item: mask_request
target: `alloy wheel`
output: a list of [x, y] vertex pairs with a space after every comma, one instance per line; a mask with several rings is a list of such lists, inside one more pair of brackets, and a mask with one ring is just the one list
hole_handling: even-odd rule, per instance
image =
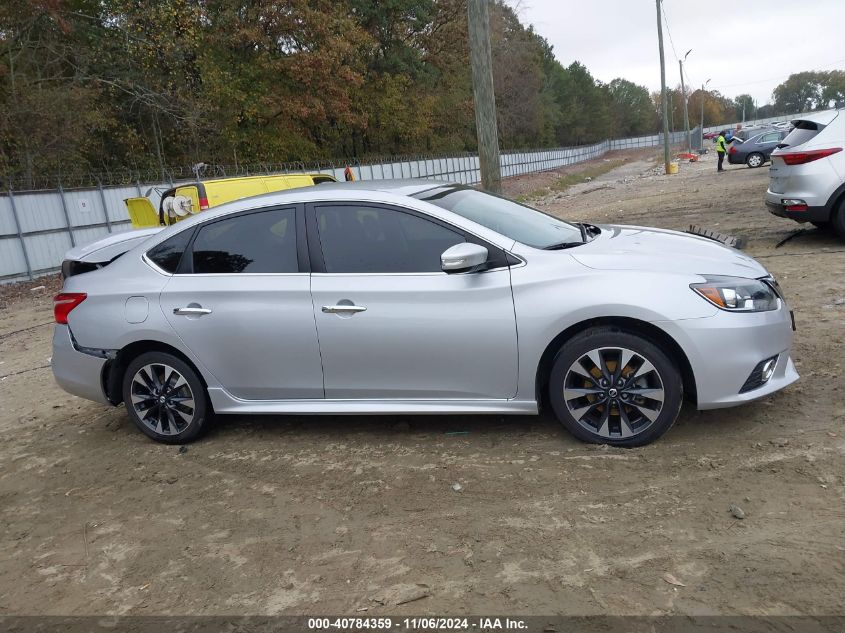
[[193, 421], [195, 412], [194, 395], [187, 380], [171, 366], [161, 363], [153, 363], [142, 366], [134, 375], [131, 385], [131, 405], [142, 423], [157, 434], [164, 435], [176, 435], [183, 432]]
[[665, 395], [663, 380], [654, 365], [642, 355], [629, 349], [616, 347], [603, 347], [586, 352], [570, 366], [565, 375], [563, 387], [563, 398], [568, 411], [580, 426], [591, 433], [607, 439], [625, 439], [641, 434], [656, 421], [663, 407]]
[[763, 157], [758, 154], [752, 154], [748, 159], [748, 166], [754, 168], [760, 167], [763, 163]]

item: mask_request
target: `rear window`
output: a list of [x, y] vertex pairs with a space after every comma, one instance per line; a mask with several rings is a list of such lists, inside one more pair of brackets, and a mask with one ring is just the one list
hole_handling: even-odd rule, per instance
[[794, 128], [783, 140], [778, 147], [782, 148], [787, 147], [793, 147], [804, 144], [816, 136], [826, 126], [812, 121], [797, 121]]
[[193, 232], [192, 228], [180, 232], [149, 250], [146, 256], [160, 268], [169, 273], [174, 274], [177, 270], [183, 254]]

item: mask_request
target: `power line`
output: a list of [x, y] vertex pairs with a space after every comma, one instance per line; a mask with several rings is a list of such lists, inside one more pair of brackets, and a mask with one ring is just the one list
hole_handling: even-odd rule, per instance
[[[747, 85], [752, 85], [774, 81], [784, 80], [793, 74], [797, 74], [795, 72], [785, 75], [752, 81], [744, 81], [739, 83], [716, 86], [713, 89], [715, 90]], [[845, 58], [818, 66], [815, 68], [820, 69], [835, 65], [842, 62], [845, 62]], [[803, 71], [795, 71], [799, 73]]]
[[666, 27], [667, 34], [669, 39], [673, 54], [676, 60], [676, 61], [680, 61], [676, 51], [672, 37], [670, 28], [668, 18], [665, 11], [665, 5], [661, 2], [661, 9]]

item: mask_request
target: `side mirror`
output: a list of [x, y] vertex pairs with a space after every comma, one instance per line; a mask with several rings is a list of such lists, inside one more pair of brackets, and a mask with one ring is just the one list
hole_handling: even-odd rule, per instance
[[466, 272], [471, 270], [486, 263], [488, 258], [488, 249], [479, 245], [465, 242], [452, 246], [441, 254], [441, 267], [444, 272], [449, 273]]

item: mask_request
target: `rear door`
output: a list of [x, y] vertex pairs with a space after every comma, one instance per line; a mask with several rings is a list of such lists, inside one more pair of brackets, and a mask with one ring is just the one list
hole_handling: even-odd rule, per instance
[[167, 319], [187, 347], [233, 396], [246, 400], [273, 400], [323, 397], [322, 371], [309, 286], [309, 274], [304, 234], [304, 213], [301, 207], [287, 206], [231, 215], [198, 225], [177, 272], [168, 282], [161, 294], [161, 305]]
[[324, 372], [326, 399], [507, 399], [515, 396], [517, 381], [517, 347], [514, 308], [506, 254], [488, 244], [492, 269], [483, 272], [445, 275], [440, 268], [440, 254], [451, 246], [472, 239], [456, 228], [410, 210], [370, 203], [322, 203], [307, 207], [310, 252], [313, 267], [312, 292]]

